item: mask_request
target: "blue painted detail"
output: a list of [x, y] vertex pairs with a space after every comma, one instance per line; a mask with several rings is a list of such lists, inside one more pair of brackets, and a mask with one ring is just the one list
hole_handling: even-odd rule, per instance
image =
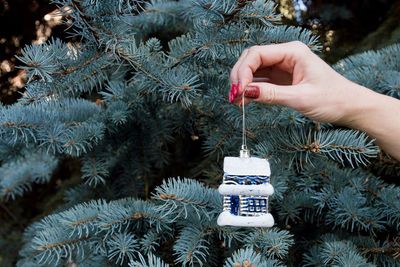
[[233, 215], [238, 215], [239, 203], [240, 205], [239, 200], [239, 196], [231, 196], [230, 199], [231, 205], [231, 209], [230, 213], [235, 214]]
[[247, 210], [250, 212], [262, 212], [262, 209], [266, 207], [266, 199], [264, 198], [247, 198]]
[[232, 175], [225, 173], [224, 172], [224, 177], [228, 178], [245, 179], [254, 179], [269, 180], [270, 177], [268, 176], [256, 176], [242, 175], [244, 176], [236, 175]]

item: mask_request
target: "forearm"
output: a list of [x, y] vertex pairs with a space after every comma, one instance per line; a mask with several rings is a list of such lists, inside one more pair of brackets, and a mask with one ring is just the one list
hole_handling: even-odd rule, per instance
[[400, 160], [400, 100], [374, 92], [366, 88], [356, 85], [363, 89], [358, 88], [362, 94], [358, 96], [358, 100], [353, 103], [353, 107], [350, 108], [352, 115], [349, 116], [350, 120], [346, 124], [350, 127], [367, 133], [372, 138], [376, 139], [375, 143], [380, 146], [383, 150], [399, 160]]

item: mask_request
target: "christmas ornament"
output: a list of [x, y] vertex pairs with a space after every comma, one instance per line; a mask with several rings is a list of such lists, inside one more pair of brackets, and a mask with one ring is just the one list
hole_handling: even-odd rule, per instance
[[243, 125], [242, 145], [239, 157], [225, 157], [223, 169], [224, 173], [223, 178], [223, 182], [218, 189], [219, 193], [224, 196], [223, 207], [223, 211], [219, 216], [217, 222], [220, 226], [228, 225], [233, 226], [258, 227], [272, 227], [274, 224], [274, 217], [269, 213], [268, 206], [268, 198], [274, 193], [274, 189], [270, 182], [270, 168], [268, 160], [250, 156], [250, 151], [247, 147], [246, 142], [245, 119], [244, 96], [242, 93]]

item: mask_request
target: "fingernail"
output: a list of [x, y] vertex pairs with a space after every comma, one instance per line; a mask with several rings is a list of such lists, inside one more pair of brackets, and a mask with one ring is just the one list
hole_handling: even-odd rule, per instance
[[237, 88], [236, 84], [233, 84], [232, 83], [231, 88], [229, 95], [229, 99], [230, 103], [233, 103], [234, 100], [236, 95], [237, 89]]
[[232, 89], [234, 88], [232, 88], [229, 93], [229, 102], [232, 103], [233, 103], [234, 98], [233, 94], [233, 90]]
[[238, 87], [237, 89], [237, 84], [232, 84], [232, 90], [231, 88], [233, 97], [234, 99], [237, 95], [237, 91]]
[[250, 98], [258, 98], [260, 94], [260, 89], [256, 86], [247, 86], [245, 89], [244, 96]]

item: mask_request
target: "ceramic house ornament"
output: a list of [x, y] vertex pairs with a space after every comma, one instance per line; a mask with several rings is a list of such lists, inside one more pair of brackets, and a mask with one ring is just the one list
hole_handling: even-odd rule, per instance
[[274, 224], [274, 217], [269, 213], [268, 206], [268, 198], [274, 193], [274, 189], [270, 182], [270, 166], [268, 160], [250, 156], [250, 150], [247, 149], [245, 131], [244, 102], [243, 105], [243, 143], [240, 152], [240, 157], [225, 157], [223, 169], [224, 173], [223, 178], [223, 183], [219, 186], [218, 191], [223, 197], [223, 212], [218, 216], [217, 224], [221, 226], [229, 225], [231, 226], [254, 227], [272, 227]]
[[224, 157], [224, 171], [223, 182], [218, 189], [220, 194], [224, 195], [223, 212], [219, 215], [217, 223], [221, 226], [225, 225], [255, 227], [272, 227], [274, 224], [274, 219], [268, 211], [268, 197], [274, 193], [274, 189], [270, 183], [270, 169], [268, 160], [254, 157]]

